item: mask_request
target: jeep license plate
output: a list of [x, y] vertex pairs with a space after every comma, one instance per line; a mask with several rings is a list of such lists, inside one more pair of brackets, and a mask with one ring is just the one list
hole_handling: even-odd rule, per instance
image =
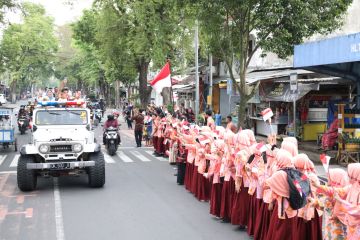
[[50, 169], [54, 170], [65, 169], [69, 169], [70, 167], [70, 163], [51, 163], [50, 165]]

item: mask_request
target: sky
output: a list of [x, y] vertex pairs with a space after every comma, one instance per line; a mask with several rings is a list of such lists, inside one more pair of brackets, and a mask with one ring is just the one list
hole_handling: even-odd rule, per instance
[[[62, 25], [66, 23], [74, 22], [82, 15], [82, 11], [91, 7], [93, 0], [18, 0], [18, 2], [23, 2], [27, 1], [42, 4], [45, 8], [48, 15], [53, 17], [56, 25]], [[10, 13], [7, 18], [8, 18], [10, 22], [18, 21], [19, 17], [19, 13]], [[67, 4], [70, 1], [72, 5]]]

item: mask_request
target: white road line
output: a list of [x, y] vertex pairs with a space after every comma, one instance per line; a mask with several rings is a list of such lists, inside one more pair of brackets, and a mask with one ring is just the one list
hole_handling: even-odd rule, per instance
[[21, 154], [16, 154], [13, 159], [10, 165], [10, 168], [15, 167], [17, 167], [18, 162], [20, 155]]
[[0, 171], [0, 174], [17, 174], [17, 171]]
[[60, 193], [58, 182], [58, 178], [54, 178], [53, 185], [54, 183], [54, 194], [55, 212], [55, 216], [56, 234], [56, 239], [59, 240], [65, 240], [64, 228], [62, 211], [62, 207]]
[[145, 156], [140, 153], [141, 152], [135, 151], [130, 151], [130, 153], [134, 155], [136, 157], [140, 159], [141, 161], [146, 162], [150, 162], [151, 160]]
[[0, 156], [0, 165], [3, 163], [7, 156], [8, 155], [4, 155]]
[[117, 152], [117, 153], [121, 160], [127, 163], [133, 162], [133, 160], [131, 158], [124, 154], [124, 152], [120, 151]]
[[[166, 162], [170, 161], [166, 158], [162, 157], [158, 157], [154, 156], [154, 158], [160, 161], [165, 161], [163, 162], [168, 161]], [[153, 156], [153, 151], [145, 151], [147, 154], [148, 152], [148, 154]]]
[[106, 163], [115, 163], [115, 161], [111, 156], [106, 153], [102, 153], [104, 154], [104, 158]]

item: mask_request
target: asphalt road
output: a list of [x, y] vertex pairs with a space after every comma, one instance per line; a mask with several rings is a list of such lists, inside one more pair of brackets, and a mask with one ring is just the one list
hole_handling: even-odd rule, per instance
[[[121, 133], [123, 143], [114, 157], [105, 154], [106, 166], [106, 183], [103, 189], [92, 189], [87, 186], [87, 177], [39, 178], [37, 191], [23, 194], [17, 187], [16, 176], [16, 162], [19, 155], [11, 149], [0, 149], [0, 240], [20, 239], [33, 240], [94, 239], [127, 239], [174, 240], [178, 239], [199, 240], [223, 239], [232, 240], [250, 239], [246, 233], [228, 223], [224, 223], [216, 219], [209, 214], [209, 204], [197, 201], [183, 186], [178, 186], [174, 175], [175, 169], [163, 158], [157, 158], [151, 155], [152, 148], [136, 148], [132, 130], [126, 130], [123, 122]], [[17, 135], [20, 146], [30, 140], [30, 131], [24, 135]], [[99, 142], [101, 142], [102, 131], [100, 126], [95, 130]]]

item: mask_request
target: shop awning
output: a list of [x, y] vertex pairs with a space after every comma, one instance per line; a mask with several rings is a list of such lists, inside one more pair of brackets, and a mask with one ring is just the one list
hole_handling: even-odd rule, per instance
[[348, 35], [337, 37], [295, 46], [294, 53], [294, 68], [301, 68], [316, 72], [344, 78], [356, 81], [360, 79], [360, 33], [357, 33]]
[[290, 89], [290, 84], [288, 83], [263, 82], [262, 82], [259, 87], [259, 92], [260, 100], [263, 101], [274, 101], [291, 102], [296, 101], [303, 97], [304, 96], [309, 92], [313, 90], [319, 90], [319, 84], [315, 83], [307, 84], [303, 83], [299, 83], [298, 86], [298, 90], [296, 94], [293, 94]]

